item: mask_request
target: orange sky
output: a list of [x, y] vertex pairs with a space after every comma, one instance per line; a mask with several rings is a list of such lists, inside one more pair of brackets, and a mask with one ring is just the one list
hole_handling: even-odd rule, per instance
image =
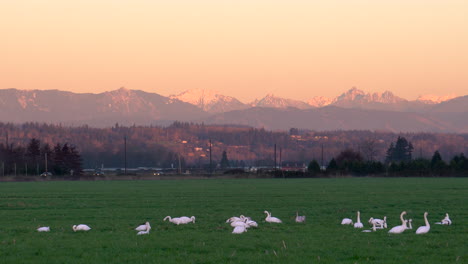
[[0, 88], [37, 89], [57, 89], [78, 92], [103, 92], [123, 87], [158, 93], [164, 95], [177, 94], [187, 89], [204, 88], [217, 90], [224, 94], [234, 96], [246, 102], [270, 93], [287, 98], [306, 100], [316, 96], [333, 97], [354, 86], [365, 91], [381, 92], [388, 90], [407, 99], [416, 99], [417, 95], [430, 94], [442, 95], [449, 94], [468, 95], [468, 0], [329, 0], [325, 1], [303, 0], [86, 0], [75, 1], [53, 0], [1, 0], [0, 5]]

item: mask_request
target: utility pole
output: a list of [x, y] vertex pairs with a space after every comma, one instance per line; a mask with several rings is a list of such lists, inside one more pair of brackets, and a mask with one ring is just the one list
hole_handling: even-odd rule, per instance
[[213, 173], [212, 166], [212, 142], [210, 138], [209, 143], [209, 152], [210, 164], [209, 168], [210, 172], [211, 175]]
[[45, 154], [45, 172], [48, 172], [48, 168], [47, 157], [47, 151]]
[[124, 135], [124, 136], [124, 175], [127, 175], [127, 141], [126, 143], [127, 139], [126, 135]]
[[274, 167], [275, 171], [277, 167], [277, 159], [276, 148], [276, 144], [274, 144]]
[[324, 166], [324, 148], [322, 143], [321, 148], [321, 171]]
[[279, 159], [279, 166], [277, 167], [281, 168], [282, 166], [282, 149], [280, 146]]

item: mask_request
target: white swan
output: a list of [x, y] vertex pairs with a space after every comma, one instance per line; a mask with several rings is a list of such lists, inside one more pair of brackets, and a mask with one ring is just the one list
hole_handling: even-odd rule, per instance
[[163, 220], [164, 221], [166, 221], [168, 218], [169, 222], [173, 223], [177, 225], [182, 224], [182, 220], [179, 218], [171, 218], [170, 216], [166, 216]]
[[181, 224], [186, 224], [191, 222], [195, 223], [195, 218], [196, 220], [195, 216], [188, 217], [186, 216], [182, 216], [181, 218], [180, 216]]
[[354, 223], [354, 228], [363, 228], [363, 225], [360, 220], [360, 211], [357, 211], [357, 221], [358, 222]]
[[401, 233], [405, 231], [407, 227], [407, 220], [404, 220], [403, 216], [406, 214], [406, 211], [404, 211], [400, 214], [400, 218], [402, 222], [402, 225], [396, 226], [391, 229], [390, 229], [388, 233], [393, 233], [397, 234]]
[[377, 229], [383, 229], [385, 227], [386, 221], [386, 217], [384, 217], [384, 220], [376, 218], [371, 217], [368, 222], [369, 222], [369, 224], [373, 225], [375, 224]]
[[428, 233], [430, 229], [430, 225], [427, 219], [428, 212], [425, 212], [424, 214], [425, 226], [421, 226], [416, 230], [416, 234], [423, 234]]
[[147, 222], [143, 225], [140, 225], [134, 229], [137, 231], [148, 231], [152, 228], [151, 227], [149, 222]]
[[80, 225], [73, 225], [72, 229], [76, 232], [77, 231], [88, 231], [92, 229], [87, 225], [83, 224], [78, 224]]
[[452, 223], [451, 218], [450, 220], [449, 215], [447, 212], [445, 218], [440, 221], [442, 222], [436, 222], [435, 224], [447, 225], [451, 225]]
[[375, 232], [377, 228], [376, 225], [376, 223], [374, 222], [372, 222], [372, 229], [368, 230], [364, 230], [361, 232]]
[[235, 234], [240, 234], [246, 232], [247, 232], [247, 228], [244, 226], [236, 226], [233, 231], [232, 233]]
[[40, 227], [36, 229], [38, 230], [36, 231], [41, 232], [49, 232], [50, 231], [50, 227]]
[[353, 223], [352, 219], [348, 218], [343, 218], [341, 222], [341, 225], [352, 225]]
[[306, 216], [300, 216], [299, 217], [298, 212], [296, 212], [296, 216], [295, 220], [298, 224], [299, 223], [305, 222], [306, 218]]
[[267, 217], [265, 219], [266, 222], [275, 223], [282, 223], [282, 222], [279, 218], [273, 217], [271, 217], [271, 213], [267, 211], [265, 211], [263, 212], [267, 214]]

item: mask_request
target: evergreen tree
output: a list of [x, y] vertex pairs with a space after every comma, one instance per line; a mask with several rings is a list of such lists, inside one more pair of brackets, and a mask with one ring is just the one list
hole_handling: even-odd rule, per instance
[[26, 153], [25, 153], [27, 165], [28, 165], [29, 171], [35, 171], [35, 174], [39, 174], [39, 162], [41, 153], [40, 148], [40, 142], [37, 138], [32, 138], [28, 145], [26, 149]]
[[223, 151], [222, 156], [222, 160], [221, 158], [220, 164], [221, 168], [225, 169], [226, 168], [230, 167], [229, 160], [228, 160], [226, 151]]
[[319, 163], [318, 163], [315, 159], [311, 161], [308, 166], [308, 172], [312, 174], [313, 175], [319, 174], [321, 171]]
[[412, 144], [406, 140], [406, 138], [398, 136], [395, 146], [392, 142], [390, 146], [387, 151], [386, 162], [406, 162], [411, 161], [413, 148]]
[[339, 169], [338, 165], [335, 159], [333, 158], [332, 158], [329, 163], [327, 167], [327, 171], [333, 172]]

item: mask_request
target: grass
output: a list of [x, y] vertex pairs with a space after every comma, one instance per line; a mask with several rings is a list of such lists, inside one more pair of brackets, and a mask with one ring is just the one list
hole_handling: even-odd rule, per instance
[[[50, 182], [13, 183], [0, 183], [0, 263], [261, 263], [468, 263], [468, 178], [352, 178], [346, 179], [303, 179], [142, 181]], [[361, 211], [362, 220], [368, 230], [367, 220], [370, 216], [381, 218], [386, 214], [390, 227], [398, 225], [400, 212], [406, 210], [415, 228], [398, 235], [391, 235], [384, 231], [369, 233], [339, 224], [343, 217], [355, 218], [357, 209]], [[242, 214], [248, 215], [259, 223], [259, 227], [240, 235], [231, 234], [232, 228], [224, 222], [229, 217]], [[440, 221], [448, 211], [453, 222], [452, 226], [431, 225], [431, 231], [425, 235], [414, 235], [415, 229], [424, 223], [422, 215], [427, 210], [430, 223]], [[166, 216], [196, 216], [196, 223], [178, 226], [161, 220]], [[149, 220], [153, 228], [148, 236], [137, 236], [133, 228]], [[265, 217], [264, 210], [269, 210], [273, 215], [283, 220], [284, 224], [270, 224], [263, 221]], [[70, 226], [81, 223], [88, 224], [93, 228], [89, 233], [74, 233]], [[307, 216], [307, 223], [300, 224], [293, 222], [296, 210]], [[39, 233], [34, 230], [40, 226], [51, 226], [51, 233]]]

